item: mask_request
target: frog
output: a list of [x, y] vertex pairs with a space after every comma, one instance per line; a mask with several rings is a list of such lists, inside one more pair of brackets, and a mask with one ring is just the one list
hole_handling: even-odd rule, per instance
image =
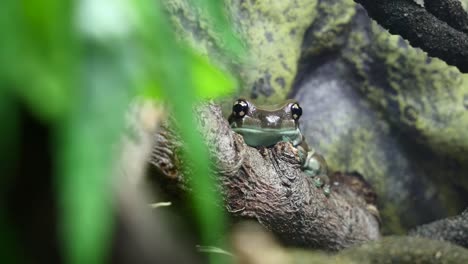
[[297, 149], [301, 160], [301, 168], [304, 173], [313, 179], [315, 187], [323, 188], [325, 195], [329, 196], [330, 188], [327, 173], [327, 165], [324, 157], [310, 147], [301, 131], [299, 120], [303, 113], [302, 108], [296, 100], [290, 99], [279, 105], [267, 107], [260, 107], [248, 100], [243, 98], [236, 99], [232, 106], [232, 111], [229, 116], [228, 121], [233, 131], [241, 135], [248, 146], [255, 147], [271, 147], [280, 142], [289, 142]]

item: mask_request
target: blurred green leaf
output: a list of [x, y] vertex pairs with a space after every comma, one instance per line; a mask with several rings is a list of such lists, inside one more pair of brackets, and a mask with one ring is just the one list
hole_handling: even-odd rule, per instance
[[[193, 79], [191, 83], [195, 92], [196, 99], [209, 99], [222, 97], [233, 93], [236, 86], [236, 80], [228, 73], [211, 64], [209, 60], [205, 57], [188, 48], [183, 48], [180, 50], [184, 52], [185, 58], [190, 75], [185, 77]], [[162, 99], [163, 95], [161, 80], [155, 80], [152, 82], [146, 82], [144, 87], [143, 96], [156, 99]]]
[[11, 95], [0, 82], [0, 120], [2, 120], [0, 127], [0, 155], [0, 171], [2, 172], [0, 178], [0, 260], [5, 263], [18, 263], [20, 257], [18, 254], [18, 247], [14, 231], [9, 225], [6, 209], [5, 200], [12, 173], [17, 165], [16, 160], [18, 153], [19, 146], [18, 145], [18, 117], [17, 108]]
[[[0, 64], [0, 81], [11, 85], [0, 87], [0, 91], [9, 91], [20, 97], [38, 117], [49, 122], [54, 129], [56, 140], [56, 180], [65, 258], [68, 263], [101, 263], [105, 260], [113, 223], [112, 188], [116, 147], [124, 125], [125, 110], [135, 93], [168, 101], [180, 128], [180, 132], [188, 151], [184, 154], [194, 171], [194, 192], [193, 203], [205, 244], [221, 246], [220, 239], [224, 230], [224, 215], [215, 205], [215, 201], [220, 201], [220, 194], [216, 192], [210, 175], [208, 152], [199, 134], [194, 132], [193, 105], [201, 99], [213, 98], [230, 94], [237, 83], [230, 75], [211, 64], [209, 60], [176, 41], [173, 31], [157, 1], [147, 0], [130, 1], [56, 0], [31, 1], [3, 0], [0, 7], [0, 34], [9, 37], [0, 43], [0, 61], [7, 62]], [[204, 0], [197, 4], [203, 4], [213, 18], [217, 29], [225, 38], [224, 46], [234, 55], [239, 55], [242, 48], [222, 11], [222, 2]], [[12, 114], [11, 120], [4, 118], [3, 125], [16, 119]], [[8, 225], [0, 221], [0, 230]], [[2, 130], [1, 136], [6, 135], [6, 130]]]
[[192, 73], [193, 84], [196, 90], [197, 98], [208, 99], [222, 97], [233, 93], [236, 86], [236, 80], [230, 75], [226, 72], [221, 71], [219, 68], [215, 67], [209, 62], [207, 58], [192, 52], [188, 58], [191, 63], [189, 67]]
[[[160, 67], [154, 66], [155, 73], [160, 77], [163, 94], [171, 106], [171, 111], [180, 129], [181, 136], [185, 143], [186, 149], [185, 156], [194, 172], [193, 189], [194, 189], [192, 199], [202, 236], [205, 244], [221, 246], [220, 242], [224, 229], [224, 214], [216, 205], [215, 201], [221, 201], [220, 194], [215, 191], [213, 180], [209, 167], [210, 163], [207, 150], [199, 133], [193, 133], [195, 125], [193, 114], [193, 107], [196, 101], [197, 92], [193, 82], [193, 72], [191, 68], [193, 57], [187, 56], [183, 49], [176, 40], [167, 19], [163, 15], [161, 8], [157, 3], [155, 12], [148, 11], [154, 6], [154, 2], [150, 0], [139, 1], [138, 9], [140, 13], [145, 14], [145, 25], [154, 25], [158, 30], [157, 38], [152, 31], [145, 36], [155, 46], [155, 56]], [[212, 263], [218, 263], [219, 255], [210, 256]], [[204, 71], [200, 72], [205, 75]]]
[[[5, 220], [7, 219], [5, 212], [2, 210], [0, 210], [0, 249], [1, 247], [0, 254], [0, 260], [2, 260], [2, 263], [24, 263], [24, 258], [28, 256], [21, 256], [18, 249], [19, 249], [15, 235], [13, 231], [10, 226], [11, 223]], [[0, 206], [4, 206], [0, 202]]]
[[72, 95], [73, 101], [65, 121], [59, 128], [59, 142], [57, 151], [59, 163], [58, 187], [62, 205], [62, 223], [67, 261], [72, 264], [85, 263], [103, 263], [106, 259], [113, 228], [114, 195], [113, 188], [117, 181], [116, 159], [119, 148], [118, 143], [124, 127], [124, 116], [131, 99], [136, 93], [135, 72], [139, 71], [138, 56], [134, 56], [138, 50], [138, 43], [124, 31], [116, 30], [114, 22], [129, 23], [122, 18], [128, 10], [124, 9], [111, 9], [112, 14], [105, 7], [114, 8], [99, 1], [82, 0], [77, 7], [76, 14], [78, 21], [80, 52], [80, 73], [76, 79], [77, 88]]
[[65, 113], [70, 98], [67, 94], [74, 88], [70, 86], [73, 70], [73, 63], [75, 59], [73, 34], [71, 16], [71, 1], [48, 0], [44, 1], [27, 1], [3, 0], [0, 14], [0, 29], [3, 35], [9, 37], [0, 43], [0, 60], [10, 63], [0, 65], [0, 71], [4, 79], [8, 79], [13, 85], [8, 89], [14, 89], [30, 106], [34, 113], [45, 119], [51, 119], [56, 118]]
[[84, 57], [84, 72], [81, 92], [76, 95], [74, 106], [71, 110], [66, 122], [60, 130], [61, 140], [58, 151], [60, 177], [57, 179], [62, 203], [62, 229], [65, 236], [66, 254], [68, 263], [103, 263], [110, 243], [110, 236], [113, 225], [112, 215], [113, 211], [112, 194], [112, 186], [115, 182], [114, 169], [116, 145], [123, 129], [123, 117], [132, 94], [125, 70], [121, 69], [125, 62], [119, 60], [119, 53], [109, 53], [106, 46], [93, 50], [87, 50], [91, 53]]
[[[19, 146], [18, 142], [19, 136], [19, 121], [17, 105], [14, 103], [16, 102], [10, 92], [0, 83], [0, 120], [2, 120], [0, 124], [0, 151], [0, 162], [0, 171], [3, 173], [0, 177], [0, 204], [3, 200], [2, 197], [4, 196], [10, 180], [11, 172], [16, 169], [16, 159], [19, 153]], [[0, 212], [4, 207], [0, 206]]]

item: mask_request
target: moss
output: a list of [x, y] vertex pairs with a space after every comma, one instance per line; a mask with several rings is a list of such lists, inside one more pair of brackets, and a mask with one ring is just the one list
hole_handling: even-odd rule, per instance
[[[399, 216], [401, 212], [407, 210], [407, 204], [402, 204], [401, 201], [409, 198], [410, 194], [406, 188], [401, 187], [407, 183], [403, 180], [397, 180], [387, 176], [394, 174], [394, 168], [388, 161], [388, 154], [381, 150], [386, 148], [382, 141], [381, 135], [387, 133], [385, 124], [373, 124], [376, 126], [371, 128], [367, 127], [353, 130], [347, 135], [342, 136], [341, 140], [352, 143], [350, 145], [340, 144], [340, 142], [331, 145], [321, 146], [326, 154], [328, 164], [332, 170], [349, 171], [357, 171], [364, 175], [366, 179], [370, 182], [375, 189], [378, 195], [379, 208], [383, 222], [383, 234], [403, 234], [405, 229]], [[369, 144], [370, 141], [377, 144]]]
[[304, 40], [303, 58], [307, 58], [319, 55], [325, 51], [334, 49], [341, 46], [345, 43], [347, 33], [349, 32], [351, 20], [355, 14], [355, 3], [351, 0], [338, 1], [322, 0], [318, 6], [318, 12], [319, 14], [316, 20], [308, 30]]
[[213, 31], [209, 25], [210, 23], [206, 15], [203, 15], [203, 11], [195, 8], [186, 0], [172, 0], [170, 1], [163, 1], [167, 11], [171, 14], [170, 19], [173, 25], [174, 25], [179, 37], [187, 41], [194, 46], [196, 50], [205, 55], [210, 54], [212, 56], [221, 51], [220, 42], [217, 34]]
[[[465, 162], [468, 157], [468, 135], [465, 131], [468, 126], [468, 113], [464, 105], [464, 99], [468, 91], [467, 76], [460, 74], [456, 68], [448, 66], [438, 59], [431, 59], [421, 50], [412, 48], [408, 43], [397, 36], [393, 36], [373, 22], [366, 26], [363, 22], [355, 26], [349, 36], [347, 45], [343, 52], [343, 57], [357, 76], [355, 86], [359, 89], [363, 99], [371, 105], [379, 119], [389, 123], [390, 131], [375, 130], [372, 125], [368, 127], [370, 133], [379, 133], [367, 142], [368, 146], [363, 146], [356, 141], [352, 141], [353, 148], [357, 147], [368, 153], [361, 159], [369, 159], [381, 169], [372, 169], [354, 157], [352, 161], [365, 176], [371, 178], [384, 202], [381, 208], [385, 230], [398, 233], [402, 231], [394, 215], [398, 215], [406, 228], [419, 222], [410, 217], [407, 212], [414, 214], [411, 203], [405, 202], [411, 194], [402, 193], [399, 200], [387, 185], [398, 187], [403, 191], [412, 191], [403, 185], [416, 181], [425, 184], [413, 186], [421, 192], [426, 192], [425, 188], [436, 188], [436, 195], [430, 194], [422, 195], [444, 206], [442, 210], [439, 205], [433, 204], [435, 211], [440, 210], [448, 214], [455, 214], [463, 205], [463, 197], [453, 191], [454, 185], [468, 189], [468, 179], [464, 176], [468, 169]], [[373, 145], [381, 143], [379, 139], [386, 136], [395, 138], [395, 143], [402, 147], [403, 152], [386, 161], [379, 158], [382, 152], [390, 154], [389, 149], [382, 145], [377, 150]], [[408, 165], [398, 166], [391, 166], [391, 164], [405, 164], [401, 161], [408, 161]], [[427, 178], [418, 180], [414, 178], [417, 174]], [[404, 167], [410, 168], [410, 174], [405, 175]], [[333, 155], [326, 157], [333, 159]]]
[[456, 68], [448, 66], [438, 59], [428, 59], [422, 51], [411, 47], [397, 36], [389, 36], [374, 24], [375, 43], [374, 47], [376, 58], [381, 60], [386, 66], [390, 90], [384, 90], [380, 87], [369, 85], [369, 93], [381, 93], [377, 96], [368, 96], [370, 101], [380, 106], [385, 111], [390, 100], [398, 102], [398, 115], [394, 114], [390, 116], [392, 122], [403, 126], [406, 131], [416, 131], [413, 135], [415, 139], [431, 147], [434, 152], [446, 154], [463, 162], [468, 159], [468, 136], [466, 132], [468, 125], [468, 113], [463, 103], [464, 97], [468, 92], [468, 79], [459, 72]]
[[406, 229], [402, 226], [401, 220], [398, 216], [400, 215], [401, 208], [397, 208], [399, 206], [393, 203], [387, 203], [379, 206], [380, 210], [380, 214], [381, 218], [385, 220], [382, 230], [381, 229], [382, 234], [393, 234], [402, 235], [406, 233]]
[[297, 61], [300, 56], [302, 39], [306, 29], [316, 17], [317, 0], [287, 1], [266, 0], [258, 1], [245, 1], [231, 0], [230, 5], [234, 13], [238, 15], [236, 21], [239, 31], [245, 36], [250, 52], [249, 58], [243, 66], [241, 70], [243, 78], [247, 87], [244, 94], [255, 99], [260, 103], [268, 98], [269, 102], [279, 102], [284, 100], [290, 91], [297, 69]]
[[[428, 59], [421, 50], [413, 48], [399, 37], [390, 35], [374, 23], [372, 29], [372, 44], [370, 52], [375, 60], [382, 64], [387, 79], [374, 82], [369, 77], [369, 72], [364, 71], [360, 72], [366, 80], [362, 89], [365, 97], [381, 111], [385, 119], [419, 144], [428, 147], [423, 149], [432, 153], [427, 160], [422, 159], [418, 163], [429, 172], [428, 176], [437, 182], [440, 194], [438, 198], [445, 206], [447, 212], [455, 213], [462, 204], [449, 186], [454, 183], [468, 189], [466, 177], [462, 177], [463, 171], [467, 171], [465, 164], [468, 157], [468, 135], [465, 131], [468, 126], [468, 112], [463, 104], [464, 97], [468, 92], [467, 76], [460, 74], [456, 68], [447, 66], [444, 62], [437, 59]], [[455, 166], [445, 165], [434, 167], [434, 164], [429, 164], [435, 160], [455, 159]], [[368, 62], [362, 62], [359, 68], [364, 69]]]
[[464, 105], [464, 99], [468, 91], [468, 77], [460, 74], [456, 68], [447, 66], [444, 62], [437, 59], [428, 59], [422, 51], [410, 47], [407, 43], [397, 36], [392, 36], [373, 23], [370, 51], [374, 60], [377, 60], [386, 71], [386, 79], [374, 83], [370, 72], [365, 70], [366, 66], [376, 66], [376, 64], [371, 64], [367, 58], [359, 56], [370, 43], [362, 43], [363, 34], [359, 32], [354, 33], [350, 39], [354, 48], [345, 54], [345, 58], [355, 66], [358, 73], [364, 81], [361, 89], [368, 100], [379, 107], [384, 113], [386, 118], [395, 125], [402, 126], [404, 130], [412, 132], [415, 139], [431, 147], [434, 152], [449, 155], [464, 162], [468, 157], [468, 136], [464, 131], [468, 124], [468, 113]]
[[284, 100], [290, 91], [297, 69], [297, 61], [300, 56], [302, 39], [305, 31], [317, 15], [317, 0], [287, 1], [265, 0], [254, 0], [250, 1], [238, 0], [228, 0], [227, 8], [237, 30], [244, 37], [249, 53], [245, 61], [225, 61], [222, 53], [223, 41], [215, 31], [211, 30], [210, 23], [204, 14], [203, 10], [195, 9], [188, 4], [187, 0], [170, 0], [166, 5], [167, 9], [171, 14], [171, 19], [182, 37], [190, 42], [199, 51], [210, 56], [214, 60], [234, 69], [243, 81], [244, 95], [256, 99], [260, 102], [267, 100], [274, 102], [279, 102]]

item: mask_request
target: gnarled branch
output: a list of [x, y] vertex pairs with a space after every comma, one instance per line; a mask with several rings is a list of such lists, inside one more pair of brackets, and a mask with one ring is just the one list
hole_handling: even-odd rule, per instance
[[468, 208], [461, 215], [454, 217], [440, 220], [424, 225], [418, 227], [410, 232], [409, 234], [413, 236], [423, 237], [438, 240], [446, 241], [468, 248]]
[[460, 1], [456, 0], [424, 0], [424, 4], [426, 9], [435, 16], [457, 30], [468, 34], [468, 15], [461, 5]]
[[[461, 13], [459, 8], [452, 9], [444, 8], [438, 10], [432, 5], [427, 9], [417, 4], [411, 0], [354, 0], [365, 8], [370, 16], [391, 33], [400, 35], [411, 43], [412, 46], [421, 48], [431, 56], [439, 58], [449, 64], [457, 67], [461, 72], [468, 73], [468, 35], [463, 32], [465, 22], [455, 23], [452, 20], [468, 15]], [[458, 11], [455, 13], [448, 13], [454, 10]], [[445, 21], [439, 18], [447, 19]]]
[[[224, 197], [224, 206], [231, 216], [254, 219], [277, 235], [281, 240], [289, 245], [318, 248], [329, 250], [339, 250], [363, 242], [379, 238], [379, 227], [375, 207], [363, 193], [369, 194], [368, 190], [362, 193], [351, 188], [348, 184], [363, 181], [360, 177], [340, 175], [333, 178], [331, 193], [328, 197], [322, 189], [315, 186], [311, 178], [302, 172], [298, 151], [289, 142], [280, 142], [273, 147], [256, 149], [246, 145], [241, 136], [233, 132], [222, 115], [219, 107], [213, 103], [197, 108], [199, 128], [207, 143], [214, 162], [213, 171]], [[159, 177], [166, 178], [166, 185], [179, 186], [181, 190], [187, 190], [187, 184], [191, 179], [190, 170], [181, 165], [180, 155], [183, 145], [172, 130], [164, 129], [156, 135], [157, 146], [154, 150], [151, 162], [159, 172]], [[366, 189], [369, 185], [362, 184]]]

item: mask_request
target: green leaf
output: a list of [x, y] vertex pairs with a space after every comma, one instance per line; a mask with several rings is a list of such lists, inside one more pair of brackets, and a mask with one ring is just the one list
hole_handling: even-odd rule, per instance
[[[208, 152], [199, 133], [193, 133], [194, 124], [193, 105], [201, 99], [220, 97], [231, 93], [237, 84], [234, 78], [214, 65], [207, 59], [177, 41], [165, 14], [161, 11], [158, 1], [144, 0], [115, 2], [84, 0], [75, 1], [59, 0], [31, 1], [3, 0], [0, 7], [0, 33], [6, 37], [0, 44], [0, 80], [9, 85], [0, 87], [11, 92], [27, 103], [32, 111], [54, 129], [56, 142], [55, 162], [56, 166], [56, 181], [64, 254], [67, 263], [104, 263], [110, 242], [113, 220], [112, 188], [116, 146], [123, 129], [125, 112], [130, 100], [137, 93], [169, 102], [173, 113], [180, 126], [180, 132], [188, 150], [184, 156], [194, 169], [193, 190], [197, 195], [192, 198], [204, 244], [223, 246], [220, 240], [224, 230], [224, 214], [213, 203], [220, 200], [220, 194], [216, 192], [210, 174]], [[209, 12], [219, 23], [217, 29], [224, 34], [227, 46], [233, 56], [239, 53], [240, 45], [223, 14], [219, 2], [210, 1]], [[5, 229], [6, 225], [1, 218], [0, 227]]]
[[[188, 48], [181, 49], [186, 57], [187, 68], [190, 72], [190, 76], [192, 80], [191, 84], [195, 90], [195, 95], [197, 100], [219, 98], [233, 93], [237, 85], [236, 80], [228, 72], [224, 71], [210, 63], [210, 61], [205, 57]], [[164, 93], [161, 81], [163, 80], [153, 79], [155, 80], [146, 80], [141, 82], [144, 88], [142, 94], [144, 97], [151, 98], [158, 100], [162, 99]]]
[[76, 54], [73, 36], [71, 1], [50, 0], [42, 1], [27, 1], [3, 0], [0, 9], [0, 34], [9, 37], [0, 43], [0, 61], [7, 62], [0, 65], [1, 77], [11, 83], [8, 89], [12, 89], [25, 100], [35, 114], [45, 120], [51, 120], [59, 117], [67, 111], [69, 95], [72, 88], [69, 84], [74, 70], [73, 63]]
[[[194, 125], [193, 107], [197, 99], [197, 95], [204, 96], [217, 93], [218, 87], [214, 86], [219, 79], [212, 79], [216, 81], [205, 81], [210, 79], [203, 77], [210, 73], [209, 67], [194, 56], [187, 56], [187, 52], [176, 41], [167, 19], [163, 15], [161, 8], [157, 3], [156, 13], [152, 14], [147, 12], [155, 3], [150, 0], [139, 1], [138, 10], [145, 15], [145, 25], [154, 25], [158, 27], [158, 34], [155, 38], [150, 32], [144, 36], [154, 44], [155, 58], [157, 58], [157, 66], [153, 67], [155, 76], [160, 76], [162, 89], [164, 98], [169, 102], [172, 109], [171, 113], [177, 121], [181, 136], [185, 144], [186, 150], [184, 156], [193, 169], [193, 193], [192, 200], [204, 244], [222, 246], [221, 240], [224, 229], [224, 214], [216, 205], [215, 201], [220, 201], [220, 194], [216, 192], [209, 167], [210, 163], [207, 150], [199, 133], [194, 133]], [[218, 261], [219, 256], [214, 255], [210, 257], [213, 263]], [[194, 79], [194, 74], [197, 74], [199, 79]], [[204, 88], [199, 92], [197, 86]]]
[[72, 264], [87, 263], [95, 264], [105, 262], [113, 228], [113, 197], [112, 186], [115, 181], [113, 177], [116, 145], [123, 130], [123, 119], [126, 107], [131, 97], [130, 86], [128, 80], [117, 53], [110, 55], [104, 47], [95, 55], [83, 57], [87, 70], [82, 80], [81, 92], [76, 94], [74, 98], [74, 104], [66, 120], [59, 129], [60, 142], [56, 157], [60, 164], [57, 180], [61, 205], [62, 228], [67, 262]]
[[0, 120], [2, 120], [0, 127], [0, 155], [0, 170], [2, 174], [0, 178], [0, 260], [5, 263], [19, 263], [20, 259], [24, 261], [19, 254], [19, 247], [16, 235], [15, 230], [10, 227], [10, 223], [7, 218], [8, 213], [6, 209], [7, 207], [5, 203], [7, 194], [9, 190], [8, 186], [11, 180], [12, 172], [16, 169], [19, 150], [18, 140], [19, 134], [18, 109], [10, 93], [5, 89], [5, 85], [0, 85]]
[[195, 86], [197, 98], [202, 99], [216, 98], [225, 96], [233, 93], [236, 86], [236, 80], [230, 75], [226, 72], [224, 72], [210, 63], [207, 58], [192, 52], [189, 58], [191, 63], [189, 66], [192, 73], [193, 85]]

